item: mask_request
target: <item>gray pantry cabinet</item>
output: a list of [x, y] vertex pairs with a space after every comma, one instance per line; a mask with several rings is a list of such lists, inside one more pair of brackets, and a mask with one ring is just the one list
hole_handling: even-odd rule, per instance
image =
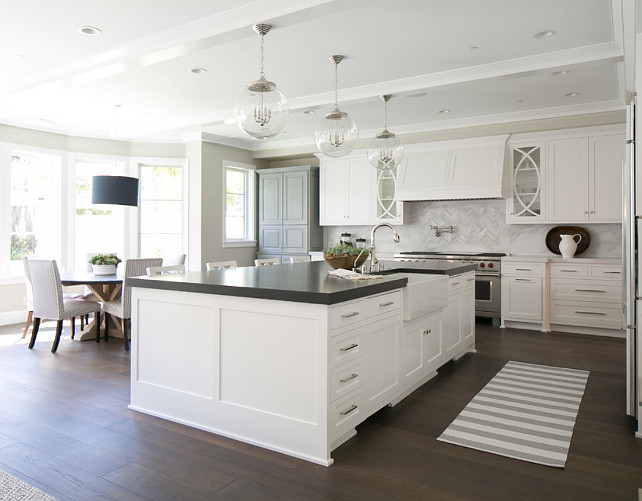
[[319, 168], [311, 166], [290, 167], [262, 169], [257, 171], [259, 178], [259, 258], [280, 257], [283, 263], [288, 263], [290, 257], [305, 255], [312, 251], [321, 251], [323, 244], [323, 232], [319, 224]]

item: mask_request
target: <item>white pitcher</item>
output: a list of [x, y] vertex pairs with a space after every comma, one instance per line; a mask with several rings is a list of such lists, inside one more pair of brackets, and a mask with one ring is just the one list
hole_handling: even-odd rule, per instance
[[572, 258], [577, 250], [577, 246], [580, 242], [582, 238], [580, 234], [562, 234], [560, 236], [561, 240], [559, 245], [559, 249], [563, 258]]

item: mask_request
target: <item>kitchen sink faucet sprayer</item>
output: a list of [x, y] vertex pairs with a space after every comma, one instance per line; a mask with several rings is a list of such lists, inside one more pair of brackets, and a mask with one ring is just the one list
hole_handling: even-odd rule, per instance
[[386, 226], [392, 229], [393, 233], [393, 239], [395, 243], [399, 243], [400, 239], [396, 229], [394, 226], [388, 223], [381, 223], [374, 226], [371, 232], [370, 253], [370, 272], [380, 271], [381, 267], [380, 263], [375, 256], [375, 233], [377, 229], [383, 226]]

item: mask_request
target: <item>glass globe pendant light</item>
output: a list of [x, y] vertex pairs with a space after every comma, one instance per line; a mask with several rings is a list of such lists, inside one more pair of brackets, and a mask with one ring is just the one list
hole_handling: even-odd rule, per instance
[[392, 133], [387, 130], [387, 103], [392, 96], [389, 95], [380, 96], [384, 102], [384, 130], [380, 133], [376, 135], [372, 146], [368, 149], [367, 156], [369, 163], [376, 168], [380, 170], [390, 170], [397, 166], [401, 162], [404, 153], [402, 144], [398, 138]]
[[249, 83], [239, 96], [235, 109], [235, 115], [238, 126], [245, 133], [254, 138], [263, 139], [277, 135], [285, 126], [289, 111], [286, 98], [277, 87], [275, 83], [267, 80], [264, 73], [264, 57], [263, 53], [264, 37], [270, 30], [271, 25], [260, 23], [253, 26], [254, 31], [260, 35], [260, 68], [259, 79]]
[[333, 110], [325, 115], [323, 119], [317, 125], [315, 133], [315, 140], [317, 147], [320, 151], [328, 156], [336, 158], [348, 154], [355, 146], [358, 140], [358, 128], [354, 121], [349, 117], [347, 113], [339, 110], [338, 105], [338, 65], [345, 57], [341, 55], [334, 55], [329, 58], [331, 62], [335, 65], [335, 106]]

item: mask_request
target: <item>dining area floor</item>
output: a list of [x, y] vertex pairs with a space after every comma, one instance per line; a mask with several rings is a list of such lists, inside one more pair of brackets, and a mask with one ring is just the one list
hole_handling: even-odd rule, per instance
[[[642, 441], [633, 438], [634, 420], [624, 415], [624, 343], [623, 339], [505, 329], [483, 324], [477, 326], [477, 351], [443, 367], [437, 376], [394, 407], [384, 408], [357, 427], [358, 434], [332, 453], [336, 463], [328, 468], [200, 430], [129, 410], [130, 353], [124, 350], [121, 342], [71, 341], [67, 325], [58, 350], [54, 355], [48, 350], [55, 333], [55, 322], [43, 322], [35, 347], [30, 351], [20, 337], [23, 325], [0, 327], [0, 468], [61, 500], [369, 500], [548, 500], [552, 499], [613, 500], [637, 500], [642, 481]], [[591, 371], [576, 423], [566, 468], [553, 468], [447, 444], [435, 439], [508, 360], [568, 367]]]

